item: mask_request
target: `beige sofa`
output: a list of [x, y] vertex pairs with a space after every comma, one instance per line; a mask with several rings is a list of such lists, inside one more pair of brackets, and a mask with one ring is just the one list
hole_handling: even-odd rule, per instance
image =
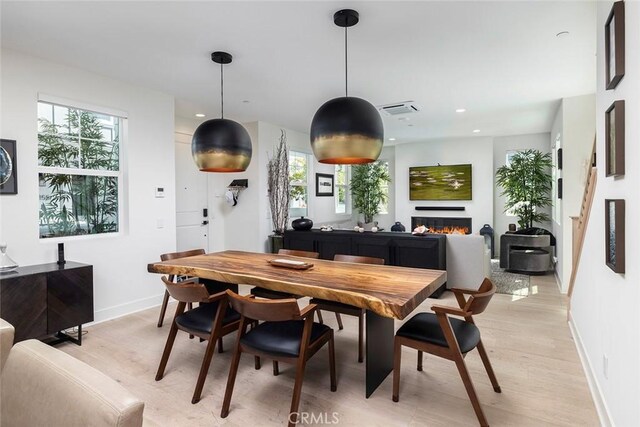
[[[120, 426], [125, 427], [142, 425], [144, 404], [115, 381], [93, 368], [65, 353], [37, 340], [28, 340], [18, 343], [10, 349], [2, 370], [0, 381], [0, 423], [3, 427], [38, 426]], [[13, 341], [12, 329], [4, 326], [9, 324], [3, 321], [0, 325], [2, 361], [5, 359], [6, 344]]]
[[15, 331], [14, 327], [8, 322], [0, 318], [0, 371], [1, 373], [11, 348], [13, 344]]

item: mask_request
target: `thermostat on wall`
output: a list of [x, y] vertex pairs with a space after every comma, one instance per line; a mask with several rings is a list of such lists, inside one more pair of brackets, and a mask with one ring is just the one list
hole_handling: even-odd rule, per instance
[[156, 187], [155, 192], [155, 197], [158, 198], [163, 198], [165, 197], [164, 192], [165, 191], [163, 187]]

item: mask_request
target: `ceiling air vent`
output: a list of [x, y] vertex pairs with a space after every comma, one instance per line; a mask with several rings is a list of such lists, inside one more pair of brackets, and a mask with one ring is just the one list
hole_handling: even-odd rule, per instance
[[379, 111], [387, 115], [393, 116], [416, 113], [420, 111], [419, 106], [412, 101], [406, 101], [380, 106], [378, 106]]

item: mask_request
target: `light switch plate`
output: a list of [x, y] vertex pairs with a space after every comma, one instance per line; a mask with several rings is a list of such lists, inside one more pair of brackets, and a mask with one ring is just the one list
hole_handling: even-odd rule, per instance
[[155, 190], [155, 197], [158, 198], [164, 198], [165, 196], [165, 192], [164, 187], [156, 187]]

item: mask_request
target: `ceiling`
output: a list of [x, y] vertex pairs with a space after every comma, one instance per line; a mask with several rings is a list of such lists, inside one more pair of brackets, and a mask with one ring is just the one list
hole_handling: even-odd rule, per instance
[[[314, 113], [325, 100], [344, 95], [344, 31], [333, 24], [332, 13], [345, 7], [360, 11], [360, 23], [349, 30], [349, 95], [364, 98], [377, 105], [413, 100], [422, 110], [403, 121], [395, 117], [384, 117], [386, 138], [396, 138], [396, 143], [442, 138], [503, 135], [549, 132], [560, 98], [595, 92], [596, 2], [398, 2], [331, 2], [186, 2], [21, 2], [1, 1], [2, 46], [172, 94], [176, 100], [176, 115], [189, 118], [201, 112], [212, 118], [219, 115], [219, 66], [210, 61], [210, 52], [223, 49], [233, 54], [234, 62], [225, 68], [225, 117], [244, 122], [261, 120], [307, 133]], [[556, 37], [561, 31], [569, 31], [569, 36]]]

